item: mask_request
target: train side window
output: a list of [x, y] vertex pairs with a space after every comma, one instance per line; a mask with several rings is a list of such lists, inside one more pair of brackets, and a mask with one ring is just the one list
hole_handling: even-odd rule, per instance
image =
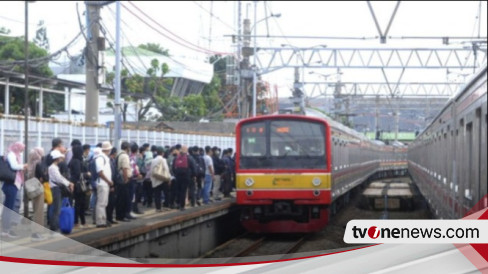
[[465, 161], [464, 164], [466, 168], [465, 172], [467, 173], [467, 187], [465, 190], [465, 198], [472, 200], [472, 195], [474, 180], [473, 172], [471, 172], [471, 168], [472, 168], [474, 163], [473, 160], [473, 148], [474, 150], [473, 143], [473, 123], [471, 122], [467, 124], [466, 125], [466, 135], [465, 142], [467, 142], [467, 151], [465, 151], [466, 155]]

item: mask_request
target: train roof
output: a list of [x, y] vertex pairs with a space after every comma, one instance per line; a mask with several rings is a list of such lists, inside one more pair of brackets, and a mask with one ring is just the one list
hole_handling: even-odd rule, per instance
[[365, 135], [350, 128], [334, 120], [322, 112], [318, 110], [311, 108], [306, 107], [305, 110], [305, 115], [308, 116], [314, 117], [326, 120], [331, 126], [332, 127], [342, 131], [348, 134], [353, 135], [361, 139], [371, 141], [370, 139], [365, 136]]
[[[309, 117], [317, 118], [319, 119], [326, 120], [327, 122], [331, 127], [341, 131], [345, 133], [349, 134], [366, 141], [371, 141], [370, 139], [365, 136], [365, 135], [350, 128], [334, 120], [323, 112], [314, 108], [306, 107], [304, 109], [304, 116]], [[280, 115], [301, 115], [299, 114], [293, 114], [289, 113], [291, 114], [279, 114]], [[286, 108], [292, 111], [295, 109], [292, 106], [291, 108]], [[382, 141], [381, 143], [376, 145], [385, 145]], [[275, 113], [271, 115], [279, 115]]]

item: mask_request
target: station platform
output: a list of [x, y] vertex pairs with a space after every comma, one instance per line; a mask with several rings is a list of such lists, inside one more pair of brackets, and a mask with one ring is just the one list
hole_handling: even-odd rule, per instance
[[[26, 219], [16, 230], [20, 237], [16, 239], [1, 239], [4, 246], [3, 251], [14, 257], [21, 255], [25, 248], [48, 251], [66, 254], [93, 254], [93, 250], [128, 258], [192, 258], [200, 256], [210, 249], [241, 232], [239, 228], [239, 211], [235, 203], [235, 198], [225, 198], [220, 201], [216, 201], [207, 205], [188, 207], [183, 211], [175, 209], [169, 209], [158, 212], [153, 209], [145, 209], [144, 214], [134, 215], [136, 219], [129, 222], [119, 222], [107, 228], [98, 228], [94, 225], [87, 225], [83, 228], [74, 228], [70, 234], [64, 235], [57, 233], [53, 236], [47, 228], [42, 228], [46, 240], [39, 242], [32, 242], [30, 238], [31, 226], [38, 225]], [[92, 217], [86, 216], [87, 222], [91, 223]]]
[[[211, 203], [212, 204], [193, 207], [188, 207], [183, 211], [175, 209], [163, 210], [163, 212], [156, 212], [155, 209], [146, 209], [143, 215], [134, 215], [137, 219], [126, 222], [119, 222], [107, 228], [98, 228], [94, 225], [90, 225], [86, 228], [81, 229], [77, 228], [67, 237], [90, 246], [96, 248], [109, 252], [113, 252], [130, 244], [133, 245], [136, 238], [140, 238], [146, 241], [165, 234], [173, 233], [222, 216], [228, 214], [235, 203], [235, 198], [225, 198], [225, 199]], [[87, 218], [91, 219], [91, 216]]]

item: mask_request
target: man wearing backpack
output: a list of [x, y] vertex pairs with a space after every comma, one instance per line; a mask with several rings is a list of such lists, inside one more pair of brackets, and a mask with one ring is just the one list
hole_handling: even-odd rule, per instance
[[201, 189], [201, 185], [198, 185], [198, 179], [204, 171], [204, 166], [202, 167], [199, 162], [198, 158], [198, 147], [194, 146], [196, 147], [191, 147], [189, 152], [190, 156], [193, 160], [195, 163], [196, 174], [195, 175], [195, 179], [190, 182], [188, 190], [188, 198], [192, 207], [194, 207], [197, 202], [200, 206], [200, 202], [198, 202], [199, 196], [197, 191], [196, 193], [196, 188], [200, 193]]
[[179, 209], [183, 211], [185, 209], [186, 197], [187, 189], [191, 182], [195, 180], [196, 173], [196, 165], [192, 157], [188, 156], [188, 149], [186, 146], [182, 146], [179, 154], [174, 160], [172, 168], [176, 178]]

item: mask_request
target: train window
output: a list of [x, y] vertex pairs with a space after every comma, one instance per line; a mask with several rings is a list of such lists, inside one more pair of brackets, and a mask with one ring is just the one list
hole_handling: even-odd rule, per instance
[[265, 131], [266, 126], [265, 122], [258, 122], [246, 124], [241, 127], [241, 156], [250, 156], [255, 157], [264, 156], [266, 152], [266, 129]]
[[325, 154], [325, 131], [322, 125], [317, 123], [313, 123], [298, 121], [272, 121], [270, 125], [270, 133], [271, 156], [284, 156], [288, 155], [293, 156], [321, 156]]
[[[241, 140], [240, 141], [241, 150], [239, 163], [241, 169], [327, 169], [325, 125], [321, 123], [299, 120], [285, 119], [250, 123], [241, 126], [240, 131]], [[263, 128], [262, 132], [259, 128]]]

